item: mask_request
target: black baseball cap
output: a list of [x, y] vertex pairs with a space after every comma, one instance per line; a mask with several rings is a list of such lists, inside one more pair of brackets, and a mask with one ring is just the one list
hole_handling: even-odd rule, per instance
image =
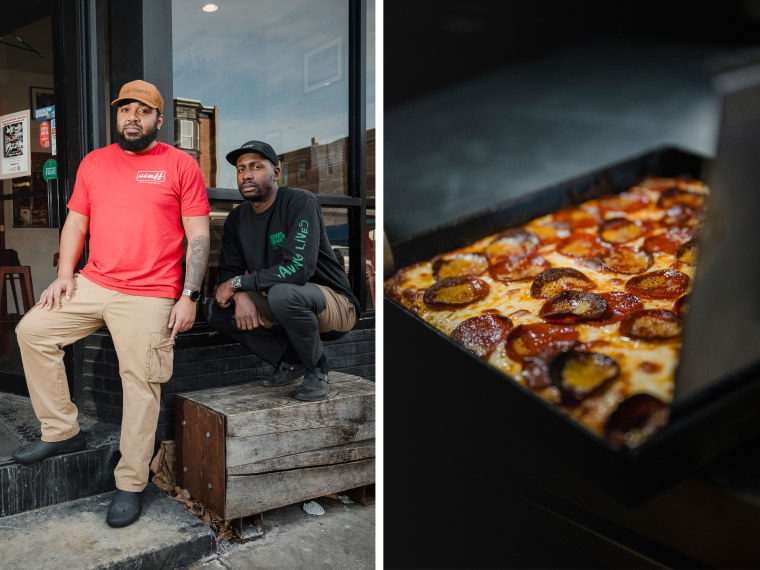
[[226, 155], [226, 159], [231, 165], [236, 166], [237, 164], [237, 160], [241, 155], [252, 152], [260, 155], [272, 162], [274, 166], [278, 166], [278, 160], [277, 155], [273, 148], [267, 142], [253, 140], [245, 143], [239, 148], [232, 151]]

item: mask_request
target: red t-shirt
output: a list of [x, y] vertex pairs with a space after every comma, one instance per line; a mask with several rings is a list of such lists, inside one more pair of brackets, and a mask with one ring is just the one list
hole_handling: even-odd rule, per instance
[[135, 295], [179, 299], [184, 235], [181, 216], [207, 216], [210, 211], [205, 185], [198, 165], [189, 154], [160, 142], [143, 154], [129, 154], [115, 144], [90, 152], [80, 164], [72, 197], [68, 204], [70, 210], [89, 217], [90, 247], [88, 262], [80, 272], [90, 280], [109, 289]]

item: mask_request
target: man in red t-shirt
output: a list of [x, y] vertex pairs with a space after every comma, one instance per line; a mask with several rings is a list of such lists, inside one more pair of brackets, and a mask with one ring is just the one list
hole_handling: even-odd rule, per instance
[[[160, 405], [160, 385], [172, 376], [175, 335], [192, 327], [209, 254], [209, 206], [205, 186], [198, 164], [188, 154], [155, 140], [163, 121], [163, 99], [155, 86], [140, 79], [124, 85], [112, 106], [117, 107], [117, 143], [89, 153], [80, 164], [66, 222], [61, 232], [58, 277], [41, 295], [39, 303], [24, 316], [16, 330], [31, 400], [41, 425], [42, 438], [13, 452], [15, 461], [26, 465], [59, 454], [84, 449], [86, 440], [77, 423], [77, 407], [71, 402], [62, 357], [64, 347], [107, 325], [118, 356], [123, 389], [123, 413], [120, 444], [121, 458], [114, 472], [117, 487], [106, 519], [115, 528], [133, 523], [141, 514], [141, 493], [147, 484]], [[73, 273], [89, 233], [89, 259], [78, 275]], [[183, 291], [180, 264], [185, 236], [187, 240], [186, 268]]]

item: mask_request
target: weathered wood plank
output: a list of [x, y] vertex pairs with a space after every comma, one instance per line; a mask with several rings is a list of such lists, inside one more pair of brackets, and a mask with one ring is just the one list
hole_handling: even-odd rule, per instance
[[227, 416], [227, 433], [229, 437], [245, 437], [317, 428], [345, 426], [352, 424], [359, 425], [375, 421], [375, 393], [349, 391], [338, 395], [330, 395], [329, 399], [308, 403], [291, 401], [285, 406], [263, 410], [249, 411]]
[[367, 459], [355, 462], [320, 467], [242, 476], [232, 476], [227, 478], [226, 507], [222, 517], [229, 519], [243, 517], [322, 496], [326, 494], [339, 492], [375, 482], [375, 459]]
[[[295, 382], [286, 386], [272, 387], [267, 387], [257, 383], [251, 383], [228, 386], [193, 392], [188, 392], [181, 394], [185, 398], [206, 406], [228, 417], [260, 411], [296, 405], [302, 403], [292, 398], [299, 383]], [[359, 377], [337, 372], [329, 372], [330, 384], [328, 399], [339, 398], [345, 395], [363, 393], [375, 393], [375, 383]]]
[[374, 458], [376, 453], [375, 446], [375, 440], [371, 439], [323, 449], [319, 449], [282, 457], [245, 464], [233, 467], [228, 467], [227, 472], [228, 476], [253, 474], [287, 470], [344, 463], [363, 459]]

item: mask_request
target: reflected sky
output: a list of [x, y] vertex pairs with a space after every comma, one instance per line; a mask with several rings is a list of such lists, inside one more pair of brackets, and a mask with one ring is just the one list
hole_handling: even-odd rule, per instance
[[[208, 106], [218, 106], [220, 170], [220, 187], [236, 188], [234, 171], [223, 158], [226, 153], [252, 138], [269, 141], [279, 154], [309, 146], [314, 136], [323, 144], [346, 137], [348, 125], [348, 3], [343, 0], [216, 0], [220, 9], [210, 14], [200, 9], [207, 2], [192, 0], [173, 0], [173, 75], [175, 96], [199, 101]], [[367, 129], [375, 127], [375, 1], [368, 1], [367, 89]]]

